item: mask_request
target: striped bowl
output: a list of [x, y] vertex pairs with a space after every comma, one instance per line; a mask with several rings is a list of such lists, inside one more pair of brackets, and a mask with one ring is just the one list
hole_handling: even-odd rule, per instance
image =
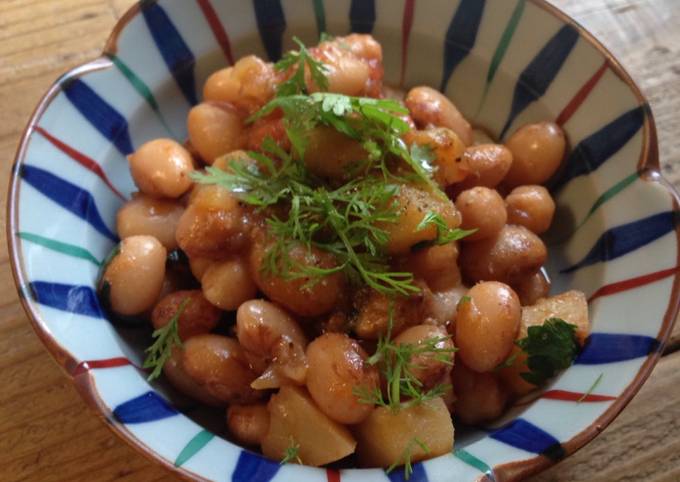
[[542, 0], [252, 0], [147, 0], [129, 10], [116, 26], [101, 57], [68, 72], [44, 95], [25, 131], [13, 169], [9, 193], [8, 238], [17, 287], [36, 332], [70, 376], [86, 401], [115, 432], [137, 449], [185, 478], [240, 482], [402, 480], [402, 471], [322, 469], [276, 463], [230, 443], [224, 436], [223, 415], [195, 406], [160, 382], [149, 384], [139, 368], [144, 334], [112, 326], [100, 306], [93, 287], [102, 260], [116, 242], [115, 212], [134, 189], [124, 156], [155, 136], [186, 138], [186, 112], [200, 99], [200, 88], [209, 73], [251, 52], [274, 61], [291, 45], [294, 34], [313, 44], [319, 33], [371, 32], [384, 45], [386, 81], [403, 86], [429, 84], [447, 93], [470, 120], [502, 139], [525, 122], [552, 119], [563, 127], [571, 144], [570, 155], [550, 185], [559, 207], [548, 266], [556, 292], [572, 286], [587, 293], [594, 330], [577, 361], [532, 400], [512, 407], [506, 417], [492, 425], [458, 432], [455, 452], [415, 465], [412, 481], [517, 480], [542, 470], [585, 445], [617, 415], [642, 385], [658, 358], [678, 309], [678, 197], [660, 175], [655, 125], [648, 105], [626, 72], [588, 32]]

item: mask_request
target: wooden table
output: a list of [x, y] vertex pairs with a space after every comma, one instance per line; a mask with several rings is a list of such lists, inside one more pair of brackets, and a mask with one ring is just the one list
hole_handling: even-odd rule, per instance
[[[132, 450], [91, 414], [67, 379], [35, 335], [18, 301], [10, 270], [6, 244], [3, 239], [0, 251], [0, 481], [27, 480], [40, 481], [63, 480], [128, 480], [133, 481], [174, 480], [170, 475]], [[6, 184], [21, 132], [39, 98], [60, 73], [97, 56], [113, 24], [134, 1], [128, 0], [0, 0], [0, 148], [2, 185]], [[579, 20], [609, 47], [638, 82], [649, 99], [657, 121], [664, 175], [680, 187], [680, 0], [552, 0]], [[535, 479], [542, 481], [680, 481], [680, 350], [680, 322], [663, 358], [642, 390], [618, 419], [586, 448]]]

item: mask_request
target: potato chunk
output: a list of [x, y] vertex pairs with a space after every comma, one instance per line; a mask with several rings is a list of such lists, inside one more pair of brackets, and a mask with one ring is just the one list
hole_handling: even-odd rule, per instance
[[589, 333], [590, 329], [587, 300], [583, 292], [575, 290], [571, 290], [560, 294], [546, 298], [539, 299], [534, 305], [523, 307], [522, 312], [522, 318], [519, 338], [526, 337], [528, 326], [542, 325], [546, 319], [553, 318], [560, 318], [567, 322], [577, 326], [576, 333], [579, 344], [583, 345]]
[[[453, 449], [454, 427], [445, 403], [440, 397], [418, 405], [395, 412], [386, 407], [380, 407], [374, 410], [368, 418], [356, 427], [355, 434], [357, 438], [357, 453], [360, 465], [366, 467], [388, 467], [394, 463], [403, 464], [404, 451], [410, 447], [410, 461], [414, 462], [448, 453]], [[413, 443], [415, 437], [427, 446], [429, 453], [425, 452], [417, 443]]]
[[278, 393], [272, 396], [268, 404], [270, 419], [269, 429], [261, 443], [262, 452], [266, 456], [275, 460], [281, 460], [285, 455], [286, 451], [292, 444], [299, 445], [299, 450], [298, 454], [303, 464], [313, 466], [320, 466], [340, 459], [354, 452], [356, 442], [348, 430], [342, 425], [332, 420], [319, 410], [305, 390], [292, 386], [283, 386]]

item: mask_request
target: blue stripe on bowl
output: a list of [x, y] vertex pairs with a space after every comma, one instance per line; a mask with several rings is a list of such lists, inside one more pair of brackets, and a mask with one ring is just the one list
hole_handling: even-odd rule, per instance
[[374, 0], [352, 0], [351, 2], [349, 14], [351, 29], [352, 32], [361, 33], [372, 33], [376, 19], [376, 12]]
[[596, 170], [624, 146], [643, 126], [645, 115], [643, 106], [639, 106], [623, 114], [591, 135], [579, 142], [565, 162], [565, 169], [550, 184], [551, 189], [555, 191], [559, 190], [568, 182], [576, 177], [588, 174]]
[[270, 482], [274, 477], [280, 468], [280, 464], [267, 459], [257, 454], [246, 451], [241, 451], [235, 467], [232, 473], [231, 478], [232, 482]]
[[142, 2], [142, 13], [157, 48], [181, 91], [188, 102], [192, 105], [198, 104], [194, 75], [195, 57], [168, 15], [164, 9], [155, 2]]
[[286, 20], [280, 0], [253, 0], [257, 26], [261, 39], [269, 60], [274, 62], [279, 60], [282, 56], [283, 42], [283, 34], [286, 29]]
[[518, 418], [490, 434], [490, 437], [497, 440], [517, 448], [530, 452], [544, 455], [554, 460], [556, 460], [564, 456], [564, 450], [558, 440], [554, 437], [540, 428], [523, 419]]
[[118, 242], [118, 238], [105, 224], [97, 208], [93, 196], [88, 192], [67, 181], [56, 176], [50, 172], [37, 167], [24, 164], [21, 168], [20, 174], [23, 180], [47, 197], [67, 210], [87, 222], [99, 232], [114, 242]]
[[128, 155], [134, 150], [132, 144], [126, 119], [118, 111], [105, 101], [90, 87], [83, 80], [76, 78], [66, 79], [62, 85], [62, 89], [68, 99], [77, 110], [87, 119], [89, 123], [111, 142], [124, 155]]
[[651, 337], [640, 335], [615, 334], [609, 333], [593, 333], [588, 338], [585, 346], [583, 350], [576, 359], [574, 363], [584, 365], [593, 365], [625, 361], [643, 357], [645, 357], [659, 348], [660, 344], [658, 340]]
[[532, 103], [544, 95], [548, 88], [559, 72], [562, 66], [575, 45], [579, 36], [577, 31], [569, 25], [565, 25], [550, 39], [519, 76], [515, 89], [510, 113], [499, 137], [503, 139], [515, 118]]
[[609, 229], [602, 234], [588, 253], [581, 261], [560, 271], [563, 273], [569, 273], [586, 266], [600, 262], [613, 260], [637, 249], [661, 237], [675, 229], [678, 215], [672, 211], [660, 213], [626, 224]]
[[92, 288], [87, 286], [81, 286], [41, 281], [34, 281], [29, 284], [29, 292], [36, 301], [43, 305], [60, 310], [101, 319], [106, 318], [99, 302], [96, 294]]
[[422, 463], [417, 463], [412, 465], [413, 471], [408, 479], [405, 478], [404, 473], [403, 467], [397, 467], [387, 475], [391, 482], [428, 482], [428, 478]]
[[453, 72], [458, 65], [469, 53], [475, 44], [485, 4], [485, 0], [462, 0], [455, 13], [450, 23], [445, 38], [444, 53], [443, 64], [444, 62], [443, 74], [440, 86], [441, 92], [446, 92], [446, 88], [449, 80]]
[[170, 406], [168, 402], [152, 390], [144, 394], [120, 404], [113, 411], [113, 416], [118, 422], [126, 424], [132, 424], [149, 422], [164, 419], [178, 414], [179, 412]]

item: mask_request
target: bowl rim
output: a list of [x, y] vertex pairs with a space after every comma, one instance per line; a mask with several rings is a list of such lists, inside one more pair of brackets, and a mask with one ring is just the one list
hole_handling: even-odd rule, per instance
[[[36, 125], [54, 98], [60, 91], [63, 79], [77, 77], [114, 66], [109, 56], [116, 53], [118, 37], [130, 21], [138, 15], [144, 3], [151, 2], [155, 3], [160, 0], [139, 1], [129, 7], [115, 23], [99, 56], [69, 69], [58, 77], [41, 98], [32, 113], [22, 133], [15, 155], [9, 178], [6, 208], [6, 234], [11, 271], [21, 304], [33, 329], [65, 374], [70, 378], [85, 404], [118, 437], [150, 461], [162, 467], [185, 480], [208, 480], [183, 467], [178, 467], [162, 457], [132, 434], [123, 424], [113, 423], [106, 415], [108, 410], [93, 385], [93, 375], [87, 370], [76, 370], [80, 364], [70, 353], [53, 338], [42, 321], [27, 293], [28, 288], [22, 267], [22, 248], [15, 235], [18, 222], [20, 171], [24, 161], [29, 141]], [[641, 388], [661, 356], [671, 333], [680, 308], [680, 272], [676, 272], [673, 277], [671, 294], [657, 338], [659, 344], [656, 350], [648, 356], [629, 385], [604, 412], [584, 429], [562, 444], [565, 454], [559, 461], [539, 455], [520, 461], [496, 465], [491, 468], [495, 480], [502, 481], [520, 480], [543, 471], [576, 452], [597, 436], [619, 415]], [[634, 80], [618, 60], [594, 35], [568, 14], [546, 0], [527, 0], [572, 28], [602, 54], [609, 69], [628, 86], [645, 111], [643, 130], [643, 143], [637, 169], [640, 176], [644, 181], [660, 184], [671, 198], [673, 211], [680, 211], [680, 196], [672, 184], [664, 178], [661, 172], [656, 128], [653, 114], [647, 100]], [[680, 266], [680, 224], [674, 227], [677, 243], [676, 264]]]

